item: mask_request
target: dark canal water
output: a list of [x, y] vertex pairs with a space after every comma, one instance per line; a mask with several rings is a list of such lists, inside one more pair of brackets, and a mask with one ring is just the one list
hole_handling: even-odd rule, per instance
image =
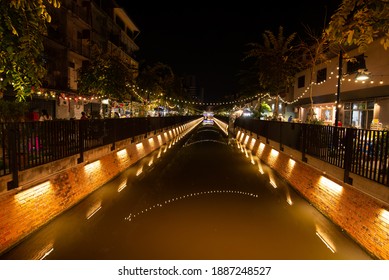
[[74, 207], [34, 233], [13, 249], [0, 257], [2, 259], [105, 260], [256, 260], [339, 260], [343, 259], [354, 260], [371, 259], [371, 257], [341, 230], [303, 199], [287, 184], [256, 158], [246, 154], [214, 124], [201, 124], [192, 131], [180, 139], [162, 147], [92, 194]]

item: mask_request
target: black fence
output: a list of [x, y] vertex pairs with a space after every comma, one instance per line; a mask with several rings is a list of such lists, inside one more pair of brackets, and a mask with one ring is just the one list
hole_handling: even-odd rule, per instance
[[389, 138], [388, 131], [376, 130], [368, 130], [340, 127], [287, 122], [269, 121], [240, 117], [235, 122], [235, 127], [240, 127], [248, 131], [252, 132], [269, 140], [278, 142], [282, 151], [284, 145], [296, 150], [301, 151], [303, 161], [307, 161], [306, 154], [344, 169], [344, 181], [348, 183], [353, 183], [348, 174], [353, 173], [389, 187], [389, 171], [388, 167], [389, 163]]
[[175, 116], [173, 117], [157, 117], [110, 119], [76, 120], [57, 120], [40, 122], [0, 123], [0, 133], [1, 139], [0, 147], [1, 151], [0, 156], [0, 176], [12, 174], [13, 178], [7, 189], [16, 188], [18, 184], [18, 172], [24, 170], [78, 154], [79, 156], [79, 162], [83, 162], [83, 156], [84, 152], [110, 143], [115, 150], [115, 142], [131, 138], [152, 132], [158, 132], [164, 129], [189, 122], [194, 119], [198, 118], [198, 116]]

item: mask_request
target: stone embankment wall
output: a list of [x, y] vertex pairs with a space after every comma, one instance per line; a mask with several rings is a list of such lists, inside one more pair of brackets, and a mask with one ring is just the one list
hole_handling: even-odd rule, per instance
[[[276, 149], [278, 143], [266, 143], [266, 139], [262, 139], [255, 134], [241, 130], [238, 127], [236, 137], [237, 142], [263, 162], [276, 172], [283, 178], [299, 193], [322, 213], [330, 219], [341, 228], [353, 239], [375, 258], [385, 260], [389, 260], [389, 206], [385, 201], [354, 186], [349, 185], [329, 174], [335, 174], [340, 172], [329, 165], [325, 168], [323, 164], [320, 169], [297, 159], [302, 157], [295, 151], [280, 151]], [[382, 186], [385, 192], [389, 192], [388, 187]], [[308, 162], [312, 161], [308, 158]], [[290, 156], [294, 153], [295, 156]]]
[[83, 163], [77, 164], [77, 156], [71, 157], [21, 172], [19, 176], [20, 187], [16, 189], [0, 192], [0, 254], [15, 245], [27, 236], [66, 210], [78, 203], [88, 195], [117, 176], [126, 169], [150, 153], [176, 138], [186, 133], [198, 124], [199, 120], [171, 129], [165, 130], [158, 134], [144, 135], [116, 143], [116, 149], [111, 152], [111, 144], [85, 153]]

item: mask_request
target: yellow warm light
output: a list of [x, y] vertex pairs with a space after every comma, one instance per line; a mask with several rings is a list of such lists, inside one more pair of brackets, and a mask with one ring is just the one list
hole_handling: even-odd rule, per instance
[[142, 166], [137, 170], [136, 175], [137, 176], [139, 176], [143, 171], [143, 166]]
[[332, 253], [335, 253], [336, 251], [336, 247], [334, 243], [331, 239], [329, 235], [324, 231], [322, 230], [317, 226], [316, 227], [316, 234], [326, 246], [327, 248], [331, 250]]
[[124, 159], [128, 157], [128, 154], [126, 149], [122, 149], [122, 150], [117, 151], [117, 155], [120, 159]]
[[292, 170], [293, 168], [294, 167], [296, 162], [294, 162], [296, 161], [290, 158], [288, 161], [288, 165]]
[[244, 145], [247, 145], [249, 139], [249, 135], [246, 135], [244, 142]]
[[100, 160], [97, 160], [91, 163], [89, 163], [84, 166], [84, 170], [89, 173], [90, 172], [92, 172], [101, 167], [101, 163]]
[[93, 216], [102, 208], [101, 205], [101, 201], [96, 202], [92, 207], [91, 207], [87, 213], [86, 218], [89, 219]]
[[277, 150], [273, 149], [271, 151], [271, 155], [272, 157], [276, 157], [280, 154], [279, 153]]
[[243, 142], [242, 141], [245, 135], [245, 133], [242, 133], [240, 136], [239, 142]]
[[53, 252], [54, 248], [53, 249], [53, 244], [54, 242], [50, 241], [52, 242], [50, 242], [40, 250], [37, 253], [33, 258], [35, 260], [44, 260], [49, 254]]
[[125, 180], [119, 185], [118, 190], [118, 192], [120, 192], [125, 188], [127, 187], [127, 180]]
[[265, 144], [261, 142], [258, 149], [257, 154], [261, 154], [263, 151], [265, 147]]
[[153, 163], [154, 158], [152, 156], [148, 164], [148, 166], [151, 166]]
[[324, 186], [328, 187], [334, 192], [339, 194], [342, 193], [343, 189], [344, 188], [340, 185], [334, 182], [323, 176], [321, 176], [320, 179], [320, 184], [324, 185]]
[[148, 138], [149, 143], [152, 144], [154, 143], [154, 141], [153, 137], [149, 137], [151, 138]]
[[136, 149], [138, 150], [143, 149], [143, 143], [141, 142], [136, 144]]
[[259, 171], [263, 176], [264, 173], [264, 169], [263, 171], [262, 165], [260, 160], [258, 160], [258, 167]]
[[241, 133], [240, 129], [237, 133], [237, 138], [235, 139], [239, 139]]
[[389, 225], [389, 211], [385, 209], [381, 209], [380, 211], [380, 215], [379, 216], [385, 223]]
[[159, 145], [163, 144], [162, 143], [162, 137], [163, 136], [159, 135], [157, 137]]
[[256, 139], [254, 138], [252, 138], [251, 141], [249, 148], [252, 150], [256, 142]]
[[287, 199], [286, 200], [289, 205], [293, 205], [293, 202], [291, 198], [289, 192], [287, 195]]
[[28, 189], [16, 194], [15, 197], [15, 198], [18, 202], [22, 204], [28, 201], [33, 197], [34, 198], [36, 198], [41, 195], [46, 194], [51, 190], [51, 185], [50, 181], [46, 181], [42, 183]]

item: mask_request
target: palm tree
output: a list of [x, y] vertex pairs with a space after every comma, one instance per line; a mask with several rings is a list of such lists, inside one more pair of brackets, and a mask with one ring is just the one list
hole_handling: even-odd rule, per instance
[[279, 95], [286, 92], [293, 86], [295, 78], [295, 74], [302, 69], [302, 65], [299, 45], [293, 44], [297, 33], [293, 33], [289, 36], [285, 38], [283, 31], [283, 27], [279, 26], [278, 35], [276, 36], [270, 31], [265, 31], [263, 34], [263, 44], [253, 43], [249, 43], [250, 50], [246, 52], [246, 55], [243, 60], [251, 59], [257, 72], [257, 76], [260, 88], [266, 91], [275, 98], [275, 109], [272, 116], [277, 119], [278, 113]]

